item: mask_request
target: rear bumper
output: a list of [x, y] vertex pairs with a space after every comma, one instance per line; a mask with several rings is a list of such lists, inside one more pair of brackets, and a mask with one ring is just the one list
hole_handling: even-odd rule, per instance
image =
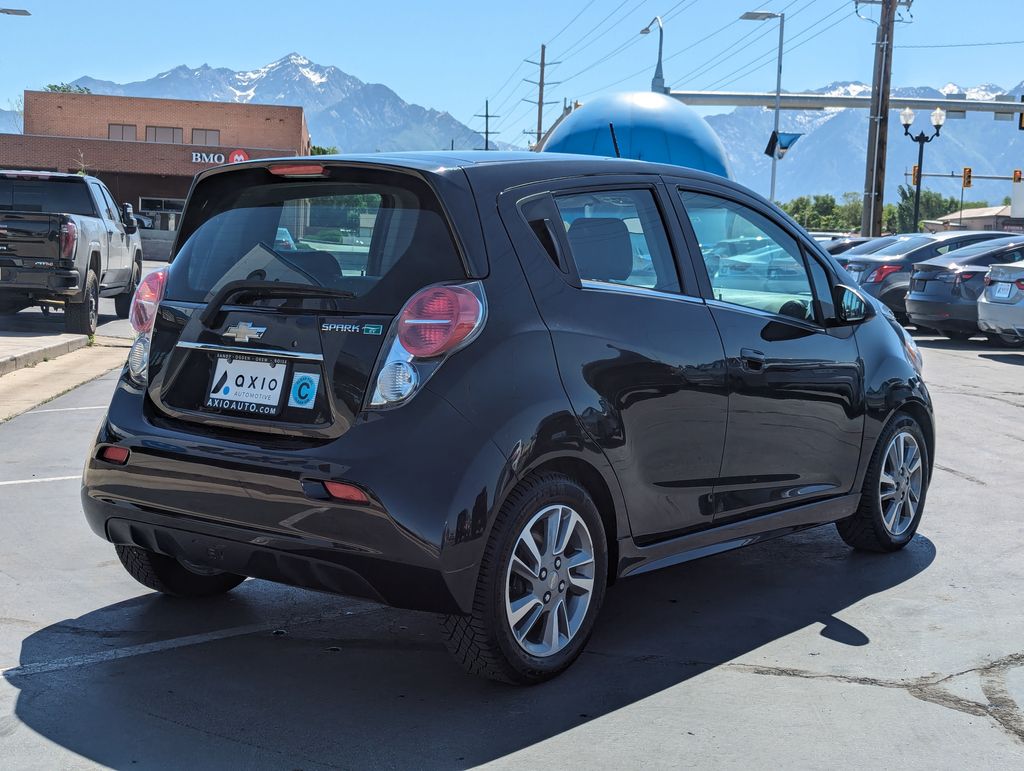
[[16, 296], [21, 297], [29, 296], [42, 298], [58, 296], [62, 297], [73, 296], [80, 292], [80, 273], [75, 269], [0, 267], [0, 298]]
[[[123, 380], [119, 385], [85, 470], [82, 493], [84, 513], [93, 532], [114, 543], [131, 544], [228, 572], [345, 594], [370, 597], [400, 607], [439, 612], [468, 612], [472, 606], [480, 560], [493, 517], [497, 489], [506, 475], [506, 459], [492, 442], [445, 402], [426, 389], [401, 409], [405, 415], [359, 420], [340, 438], [329, 442], [259, 438], [252, 443], [227, 440], [222, 432], [212, 433], [145, 414], [143, 395]], [[371, 502], [362, 505], [329, 499], [318, 479], [349, 482], [366, 490]], [[114, 443], [131, 450], [127, 464], [119, 467], [96, 458], [99, 447]], [[460, 457], [452, 457], [452, 448], [461, 448]]]
[[1024, 305], [1018, 303], [1012, 304], [1004, 304], [988, 302], [978, 302], [978, 326], [982, 331], [1015, 337], [1019, 339], [1024, 338]]
[[936, 301], [916, 298], [912, 294], [907, 296], [905, 303], [907, 313], [911, 321], [942, 331], [967, 332], [978, 332], [978, 312], [976, 303], [955, 303], [947, 301]]

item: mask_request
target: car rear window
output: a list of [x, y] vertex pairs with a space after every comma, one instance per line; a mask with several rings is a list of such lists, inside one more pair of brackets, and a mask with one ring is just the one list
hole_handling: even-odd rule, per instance
[[933, 242], [934, 239], [926, 237], [910, 237], [899, 239], [891, 244], [872, 253], [875, 256], [889, 256], [905, 254], [913, 250]]
[[0, 211], [14, 211], [71, 214], [85, 216], [95, 216], [95, 210], [84, 179], [64, 178], [16, 178], [0, 176]]
[[446, 219], [434, 192], [420, 179], [400, 173], [334, 168], [326, 178], [279, 178], [260, 168], [219, 173], [199, 183], [188, 201], [179, 238], [184, 239], [170, 266], [166, 296], [172, 299], [204, 303], [227, 281], [295, 282], [352, 292], [352, 308], [395, 313], [414, 292], [428, 284], [465, 278], [466, 272]]

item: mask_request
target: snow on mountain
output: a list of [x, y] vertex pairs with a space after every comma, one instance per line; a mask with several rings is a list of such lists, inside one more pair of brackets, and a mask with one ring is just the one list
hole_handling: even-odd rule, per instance
[[83, 77], [73, 82], [97, 93], [120, 95], [303, 106], [314, 144], [338, 147], [341, 152], [367, 152], [449, 148], [453, 139], [457, 149], [483, 147], [483, 137], [447, 113], [407, 103], [385, 85], [365, 83], [334, 66], [320, 65], [297, 53], [292, 53], [261, 67], [241, 72], [223, 68], [213, 68], [206, 64], [193, 68], [181, 65], [146, 80], [122, 84]]

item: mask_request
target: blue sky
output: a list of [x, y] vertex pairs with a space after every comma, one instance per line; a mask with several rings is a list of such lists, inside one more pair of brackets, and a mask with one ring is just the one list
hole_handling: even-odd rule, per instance
[[[32, 18], [0, 17], [0, 107], [7, 107], [23, 90], [87, 75], [121, 82], [147, 78], [181, 63], [252, 69], [296, 50], [319, 64], [333, 64], [364, 81], [385, 83], [408, 101], [444, 110], [482, 129], [482, 122], [471, 118], [490, 96], [504, 141], [519, 141], [520, 132], [532, 125], [530, 106], [519, 100], [535, 94], [521, 79], [535, 76], [535, 69], [521, 60], [537, 56], [540, 43], [549, 42], [549, 59], [564, 61], [548, 77], [564, 82], [549, 89], [549, 99], [582, 98], [608, 90], [648, 89], [657, 49], [657, 35], [638, 35], [656, 13], [665, 17], [666, 82], [684, 89], [769, 90], [774, 87], [774, 53], [777, 40], [774, 22], [736, 21], [743, 10], [786, 10], [788, 51], [785, 58], [784, 89], [799, 90], [838, 80], [870, 81], [875, 25], [854, 17], [852, 0], [567, 0], [502, 4], [463, 0], [367, 2], [295, 0], [290, 2], [181, 0], [149, 4], [87, 0], [0, 0], [0, 5], [30, 9]], [[1024, 40], [1024, 8], [1019, 0], [988, 0], [974, 5], [952, 0], [917, 0], [912, 7], [912, 23], [897, 24], [897, 46]], [[940, 86], [951, 80], [967, 86], [990, 81], [1009, 88], [1024, 79], [1024, 44], [985, 47], [897, 49], [893, 84]], [[861, 7], [865, 15], [877, 17], [877, 8]]]

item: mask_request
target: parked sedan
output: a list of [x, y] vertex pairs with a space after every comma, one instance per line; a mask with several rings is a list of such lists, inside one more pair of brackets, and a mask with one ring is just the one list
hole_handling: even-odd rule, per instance
[[[917, 264], [912, 275], [910, 291], [906, 299], [907, 314], [911, 322], [920, 327], [933, 328], [951, 339], [967, 339], [978, 334], [978, 300], [985, 288], [985, 275], [989, 266], [1024, 260], [1024, 234], [976, 243]], [[999, 335], [993, 334], [989, 336], [993, 343], [1008, 342]]]
[[840, 256], [836, 256], [836, 260], [845, 268], [849, 262], [859, 255], [863, 255], [872, 254], [890, 245], [898, 240], [901, 236], [893, 235], [868, 238], [863, 242], [853, 246], [840, 253]]
[[1010, 264], [993, 266], [985, 278], [986, 287], [978, 302], [978, 324], [983, 332], [999, 335], [1008, 340], [1024, 341], [1024, 260]]
[[936, 234], [908, 234], [899, 236], [894, 242], [870, 255], [861, 256], [847, 263], [846, 269], [867, 293], [881, 300], [903, 324], [907, 321], [905, 299], [909, 289], [912, 268], [915, 264], [977, 242], [1004, 237], [1012, 234], [987, 231], [950, 231]]
[[826, 251], [834, 256], [847, 252], [855, 247], [867, 244], [878, 239], [870, 237], [858, 236], [847, 236], [833, 239], [829, 241], [819, 243]]

